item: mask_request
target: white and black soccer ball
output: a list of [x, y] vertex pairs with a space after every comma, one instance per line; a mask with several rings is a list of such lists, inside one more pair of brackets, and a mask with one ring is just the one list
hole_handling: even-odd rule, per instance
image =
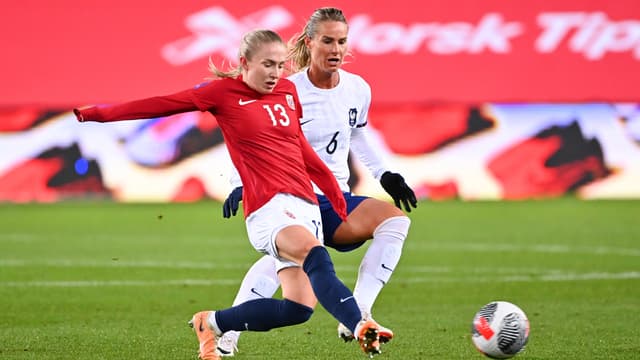
[[509, 302], [503, 301], [494, 301], [483, 306], [475, 315], [472, 324], [472, 341], [475, 346], [480, 352], [488, 357], [496, 359], [505, 359], [513, 357], [524, 349], [528, 340], [530, 327], [528, 319], [524, 311], [517, 306]]

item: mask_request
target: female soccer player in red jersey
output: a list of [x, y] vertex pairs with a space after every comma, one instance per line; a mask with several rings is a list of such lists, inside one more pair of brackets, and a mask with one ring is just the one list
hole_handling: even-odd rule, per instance
[[212, 70], [220, 79], [172, 95], [158, 96], [116, 105], [74, 109], [78, 120], [103, 122], [156, 117], [197, 110], [210, 112], [216, 116], [232, 160], [244, 185], [244, 210], [249, 238], [255, 249], [276, 259], [284, 300], [265, 298], [253, 300], [222, 310], [197, 312], [190, 321], [200, 342], [199, 357], [207, 360], [220, 358], [215, 343], [223, 333], [232, 330], [266, 331], [273, 328], [297, 324], [308, 321], [318, 300], [337, 319], [356, 334], [364, 352], [371, 355], [379, 353], [378, 325], [374, 321], [363, 319], [352, 293], [336, 276], [332, 261], [323, 245], [321, 216], [311, 180], [322, 189], [341, 219], [346, 220], [346, 204], [336, 180], [302, 134], [299, 119], [303, 116], [295, 86], [288, 80], [282, 78], [287, 50], [280, 37], [271, 30], [256, 30], [245, 35], [240, 46], [238, 68], [224, 73], [211, 64]]
[[[371, 100], [371, 89], [363, 78], [342, 69], [343, 58], [347, 53], [348, 24], [342, 10], [335, 8], [320, 8], [313, 13], [301, 33], [293, 39], [290, 53], [296, 73], [288, 77], [296, 86], [303, 109], [304, 116], [301, 120], [302, 129], [309, 142], [337, 179], [347, 203], [348, 218], [346, 222], [332, 209], [325, 194], [319, 189], [315, 188], [320, 204], [325, 245], [340, 251], [352, 251], [371, 238], [371, 242], [362, 260], [354, 290], [354, 294], [364, 318], [371, 318], [373, 304], [384, 286], [389, 280], [400, 258], [404, 242], [409, 230], [410, 220], [400, 209], [403, 204], [406, 212], [417, 205], [415, 195], [399, 174], [390, 171], [375, 144], [367, 133], [367, 116]], [[277, 267], [272, 258], [265, 256], [258, 260], [247, 272], [234, 302], [236, 304], [261, 296], [270, 297], [275, 293], [278, 287]], [[385, 201], [364, 196], [350, 194], [348, 158], [350, 151], [359, 158], [392, 197], [397, 207]], [[236, 351], [239, 333], [228, 332], [219, 340], [219, 352], [230, 357]], [[224, 216], [228, 217], [236, 212], [243, 188], [237, 187], [225, 201]], [[393, 332], [385, 327], [380, 327], [380, 341], [385, 342], [393, 339]], [[339, 336], [346, 340], [353, 339], [353, 334], [341, 323], [338, 327]]]

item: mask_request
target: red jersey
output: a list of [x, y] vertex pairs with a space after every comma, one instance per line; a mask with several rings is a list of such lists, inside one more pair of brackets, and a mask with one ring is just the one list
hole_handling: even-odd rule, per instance
[[308, 143], [302, 132], [299, 120], [302, 116], [302, 110], [294, 84], [286, 79], [280, 79], [272, 93], [262, 94], [252, 89], [239, 78], [223, 78], [179, 93], [133, 101], [117, 105], [93, 107], [74, 111], [79, 121], [96, 121], [101, 122], [160, 117], [193, 110], [208, 111], [215, 115], [222, 132], [233, 163], [238, 170], [244, 187], [243, 196], [245, 217], [262, 206], [277, 193], [288, 193], [317, 204], [311, 181], [318, 185], [331, 202], [337, 213], [346, 220], [346, 205], [341, 191], [333, 175]]

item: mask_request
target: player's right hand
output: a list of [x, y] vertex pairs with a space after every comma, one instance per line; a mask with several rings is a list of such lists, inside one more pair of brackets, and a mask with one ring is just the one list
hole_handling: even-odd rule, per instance
[[243, 193], [243, 187], [237, 187], [232, 191], [224, 202], [223, 207], [223, 218], [230, 218], [232, 215], [235, 216], [239, 207], [239, 202], [242, 201]]

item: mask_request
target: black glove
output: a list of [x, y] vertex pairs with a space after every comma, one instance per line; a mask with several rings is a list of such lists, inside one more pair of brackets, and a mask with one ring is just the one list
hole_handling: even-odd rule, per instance
[[224, 202], [223, 207], [223, 218], [230, 218], [232, 215], [235, 216], [239, 207], [239, 202], [242, 201], [243, 193], [243, 187], [242, 186], [234, 188], [227, 198]]
[[380, 177], [380, 182], [385, 191], [392, 197], [397, 207], [402, 209], [401, 203], [403, 204], [406, 211], [411, 213], [411, 207], [416, 208], [417, 206], [417, 200], [413, 191], [406, 183], [403, 177], [399, 174], [387, 171]]

